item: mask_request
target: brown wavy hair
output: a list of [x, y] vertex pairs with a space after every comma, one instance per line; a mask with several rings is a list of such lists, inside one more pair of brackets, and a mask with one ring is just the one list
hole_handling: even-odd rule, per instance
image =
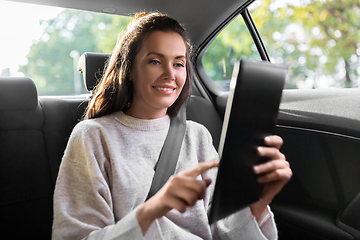
[[186, 81], [180, 94], [176, 101], [168, 108], [167, 113], [170, 117], [175, 117], [178, 113], [181, 107], [190, 95], [191, 89], [192, 75], [193, 75], [190, 56], [192, 48], [184, 28], [174, 19], [162, 13], [156, 12], [152, 13], [137, 13], [129, 24], [125, 33], [117, 43], [110, 58], [100, 83], [96, 86], [94, 94], [84, 115], [84, 119], [98, 118], [121, 110], [125, 112], [131, 105], [133, 97], [133, 84], [130, 80], [130, 71], [135, 57], [140, 50], [142, 43], [150, 33], [155, 31], [172, 32], [176, 32], [183, 38], [186, 48], [186, 68], [187, 74]]

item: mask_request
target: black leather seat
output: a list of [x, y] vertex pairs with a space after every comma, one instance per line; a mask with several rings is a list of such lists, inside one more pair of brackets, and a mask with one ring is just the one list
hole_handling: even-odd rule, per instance
[[0, 77], [0, 193], [0, 219], [3, 239], [49, 239], [51, 235], [53, 195], [53, 187], [46, 148], [45, 138], [42, 130], [44, 123], [44, 115], [40, 105], [38, 103], [38, 97], [36, 88], [34, 82], [29, 78], [10, 78]]
[[3, 239], [50, 239], [53, 216], [53, 194], [59, 166], [69, 137], [72, 129], [79, 120], [88, 102], [80, 99], [39, 98], [34, 82], [29, 78], [10, 78], [0, 77], [0, 201], [0, 219]]

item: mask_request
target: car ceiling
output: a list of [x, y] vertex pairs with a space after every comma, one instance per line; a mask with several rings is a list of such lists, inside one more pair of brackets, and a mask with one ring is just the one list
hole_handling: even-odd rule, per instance
[[114, 14], [123, 15], [130, 15], [140, 11], [147, 11], [145, 12], [158, 11], [163, 12], [168, 14], [172, 17], [176, 19], [185, 26], [194, 45], [198, 47], [204, 44], [206, 44], [210, 36], [223, 26], [224, 23], [228, 22], [229, 15], [231, 19], [233, 15], [238, 13], [244, 7], [248, 5], [255, 0], [183, 0], [179, 1], [161, 0], [14, 0], [17, 2], [31, 3], [36, 4], [78, 9], [96, 12], [103, 12], [110, 8], [115, 10]]

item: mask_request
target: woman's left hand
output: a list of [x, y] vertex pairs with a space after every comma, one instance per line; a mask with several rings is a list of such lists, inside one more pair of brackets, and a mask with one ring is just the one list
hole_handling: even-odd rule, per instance
[[269, 158], [270, 160], [264, 163], [257, 165], [253, 166], [254, 173], [258, 175], [258, 182], [264, 184], [261, 199], [257, 202], [250, 206], [251, 210], [256, 219], [259, 220], [260, 217], [267, 208], [267, 205], [270, 204], [273, 199], [282, 189], [292, 176], [292, 171], [289, 164], [286, 160], [285, 155], [280, 152], [279, 150], [283, 143], [283, 141], [281, 137], [273, 135], [274, 136], [267, 136], [264, 140], [266, 147], [258, 147], [257, 150], [259, 156]]

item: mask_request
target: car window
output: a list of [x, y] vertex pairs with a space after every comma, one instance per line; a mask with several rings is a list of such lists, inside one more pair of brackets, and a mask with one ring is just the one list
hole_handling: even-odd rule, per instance
[[242, 58], [248, 58], [262, 60], [258, 52], [251, 36], [241, 15], [239, 15], [222, 31], [219, 34], [208, 47], [205, 51], [202, 60], [203, 65], [206, 72], [209, 76], [220, 89], [224, 91], [228, 91], [232, 73], [235, 62], [240, 60]]
[[[250, 6], [249, 10], [267, 49], [271, 62], [286, 65], [289, 69], [289, 75], [285, 88], [300, 88], [359, 87], [360, 81], [360, 9], [357, 2], [351, 1], [300, 0], [257, 0]], [[228, 72], [234, 59], [253, 57], [255, 47], [248, 42], [249, 36], [244, 36], [244, 26], [240, 24], [242, 16], [239, 16], [223, 30], [209, 47], [204, 56], [203, 63], [208, 74], [215, 82], [222, 81], [228, 81], [229, 76]], [[223, 54], [218, 54], [219, 42], [221, 42]], [[238, 36], [235, 41], [233, 36]], [[251, 51], [253, 55], [246, 52]], [[210, 64], [209, 62], [218, 64]]]
[[110, 53], [115, 45], [118, 35], [128, 23], [129, 17], [115, 15], [44, 6], [11, 2], [0, 1], [0, 17], [2, 32], [5, 33], [0, 40], [0, 52], [2, 53], [0, 59], [0, 76], [23, 76], [30, 77], [35, 83], [38, 89], [39, 95], [77, 95], [87, 92], [83, 84], [82, 76], [77, 70], [77, 62], [80, 55], [84, 52], [99, 52]]

